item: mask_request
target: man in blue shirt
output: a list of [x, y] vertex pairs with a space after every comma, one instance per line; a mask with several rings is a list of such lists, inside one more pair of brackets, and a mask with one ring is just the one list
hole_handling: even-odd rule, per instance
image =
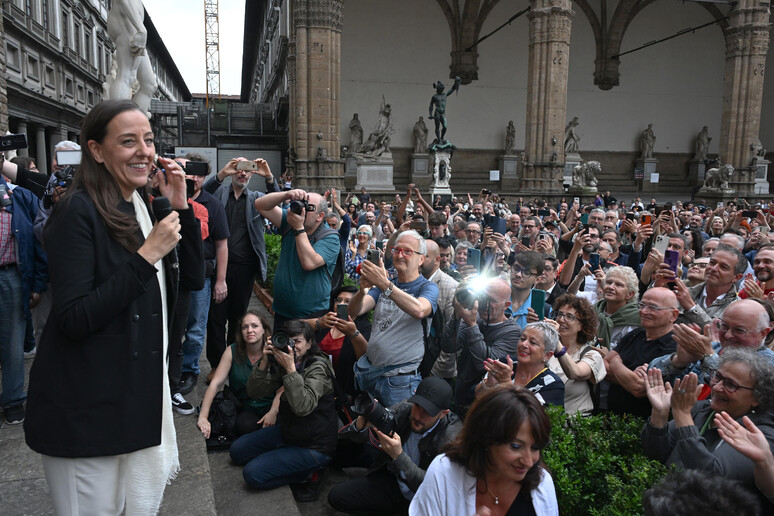
[[506, 309], [506, 314], [516, 320], [522, 330], [527, 324], [527, 314], [532, 302], [532, 291], [539, 276], [544, 272], [545, 262], [543, 255], [534, 251], [523, 251], [515, 256], [514, 262], [511, 268], [511, 295], [510, 299], [511, 303], [510, 307]]

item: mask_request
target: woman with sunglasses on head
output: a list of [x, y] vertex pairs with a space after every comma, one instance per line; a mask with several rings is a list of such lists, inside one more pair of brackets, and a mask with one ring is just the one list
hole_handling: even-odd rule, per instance
[[[770, 446], [774, 445], [774, 415], [771, 410], [774, 405], [774, 367], [752, 350], [744, 348], [727, 348], [721, 355], [718, 369], [711, 375], [712, 400], [696, 401], [700, 390], [696, 374], [692, 373], [675, 381], [674, 389], [669, 383], [663, 384], [660, 370], [655, 368], [640, 374], [653, 410], [642, 432], [642, 442], [646, 453], [650, 458], [685, 469], [698, 469], [740, 482], [745, 488], [755, 491], [754, 466], [752, 461], [723, 441], [715, 416], [723, 412], [739, 423], [746, 416], [751, 422], [755, 423], [766, 438]], [[668, 421], [670, 408], [673, 415], [673, 421]]]
[[373, 235], [373, 229], [368, 225], [365, 224], [358, 227], [355, 234], [355, 239], [350, 242], [346, 250], [345, 259], [345, 271], [354, 281], [358, 281], [360, 277], [358, 270], [358, 266], [366, 259], [368, 249], [373, 247], [371, 243]]
[[228, 450], [233, 461], [243, 466], [243, 477], [249, 486], [260, 489], [270, 489], [289, 484], [301, 484], [294, 486], [294, 495], [301, 501], [313, 501], [319, 495], [320, 473], [330, 461], [336, 448], [338, 427], [334, 399], [334, 373], [329, 359], [317, 346], [311, 326], [300, 320], [292, 320], [285, 323], [283, 330], [288, 340], [288, 348], [282, 349], [270, 341], [264, 347], [262, 360], [253, 370], [247, 382], [247, 393], [251, 398], [259, 399], [272, 395], [282, 387], [277, 425], [263, 428], [238, 438]]

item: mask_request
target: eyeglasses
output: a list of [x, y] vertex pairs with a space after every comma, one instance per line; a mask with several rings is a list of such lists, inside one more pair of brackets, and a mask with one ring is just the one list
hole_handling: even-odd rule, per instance
[[735, 337], [742, 338], [754, 332], [743, 328], [735, 327], [730, 327], [726, 324], [721, 321], [717, 321], [716, 326], [722, 333], [726, 333], [730, 330], [731, 334]]
[[468, 229], [467, 228], [466, 232], [469, 233], [481, 234], [482, 232], [478, 230]]
[[722, 382], [725, 391], [732, 393], [736, 392], [739, 389], [754, 390], [754, 388], [743, 386], [738, 384], [732, 380], [722, 375], [719, 371], [716, 370], [712, 372], [710, 380], [711, 384], [716, 384]]
[[554, 313], [554, 318], [557, 322], [558, 321], [563, 318], [568, 322], [572, 322], [577, 321], [578, 317], [572, 314], [560, 312], [558, 311]]
[[521, 227], [525, 229], [534, 229], [538, 226], [534, 225], [522, 225]]
[[362, 235], [369, 236], [371, 235], [367, 232], [363, 232], [360, 231], [356, 232], [356, 235]]
[[695, 267], [699, 268], [704, 269], [707, 267], [708, 263], [707, 262], [697, 263], [699, 262], [695, 262], [691, 264], [691, 267]]
[[393, 247], [392, 250], [392, 254], [397, 256], [401, 255], [407, 258], [411, 258], [417, 251], [416, 251], [409, 249], [401, 248], [397, 247]]
[[514, 268], [510, 271], [512, 275], [518, 274], [516, 273], [521, 274], [521, 276], [525, 278], [529, 278], [533, 276], [538, 274], [530, 270], [522, 268]]
[[652, 311], [671, 310], [677, 310], [673, 307], [665, 307], [648, 304], [642, 302], [638, 302], [637, 305], [639, 310], [645, 311], [646, 310]]

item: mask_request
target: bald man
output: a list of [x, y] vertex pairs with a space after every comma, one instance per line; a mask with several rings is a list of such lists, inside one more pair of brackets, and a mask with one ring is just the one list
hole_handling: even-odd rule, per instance
[[[659, 357], [651, 362], [649, 368], [657, 368], [661, 370], [663, 379], [673, 384], [675, 379], [681, 378], [692, 372], [699, 376], [699, 382], [709, 386], [710, 374], [718, 367], [719, 361], [718, 353], [723, 349], [735, 347], [743, 347], [756, 350], [761, 358], [767, 360], [774, 365], [774, 352], [765, 345], [772, 328], [772, 322], [763, 304], [757, 301], [748, 299], [733, 301], [723, 313], [717, 332], [713, 334], [707, 326], [700, 332], [695, 325], [676, 324], [674, 328], [674, 337], [678, 347], [675, 353]], [[720, 340], [712, 340], [715, 334]]]
[[622, 338], [615, 350], [608, 353], [605, 358], [605, 363], [608, 373], [605, 381], [610, 383], [607, 395], [607, 409], [618, 414], [627, 413], [647, 418], [651, 412], [651, 407], [646, 395], [644, 384], [635, 370], [639, 368], [647, 368], [649, 363], [658, 357], [670, 354], [676, 350], [677, 345], [673, 335], [674, 324], [679, 314], [678, 303], [675, 293], [665, 288], [650, 288], [642, 297], [638, 304], [642, 327], [633, 330]]
[[464, 307], [455, 299], [453, 316], [446, 325], [441, 342], [442, 351], [452, 354], [459, 354], [457, 364], [458, 372], [455, 396], [455, 412], [463, 418], [475, 395], [475, 387], [483, 378], [485, 371], [483, 363], [488, 357], [497, 360], [509, 355], [516, 357], [516, 349], [521, 333], [521, 328], [514, 318], [508, 318], [504, 312], [510, 305], [511, 288], [507, 282], [498, 278], [491, 278], [479, 294], [474, 294], [478, 300], [470, 307]]

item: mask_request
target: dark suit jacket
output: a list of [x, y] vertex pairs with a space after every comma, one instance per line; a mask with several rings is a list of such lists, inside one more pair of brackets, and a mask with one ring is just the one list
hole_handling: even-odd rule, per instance
[[[45, 230], [53, 303], [30, 374], [27, 411], [24, 426], [28, 445], [39, 453], [61, 457], [87, 457], [123, 454], [160, 444], [164, 372], [163, 333], [170, 331], [162, 323], [162, 303], [166, 302], [167, 322], [171, 324], [178, 287], [177, 273], [169, 255], [163, 259], [166, 275], [167, 299], [162, 301], [155, 268], [137, 253], [130, 253], [110, 236], [91, 198], [83, 191], [57, 204]], [[191, 291], [203, 288], [204, 267], [199, 224], [191, 209], [179, 211], [182, 238], [178, 247], [180, 284]], [[122, 201], [118, 209], [134, 215], [132, 204]]]

